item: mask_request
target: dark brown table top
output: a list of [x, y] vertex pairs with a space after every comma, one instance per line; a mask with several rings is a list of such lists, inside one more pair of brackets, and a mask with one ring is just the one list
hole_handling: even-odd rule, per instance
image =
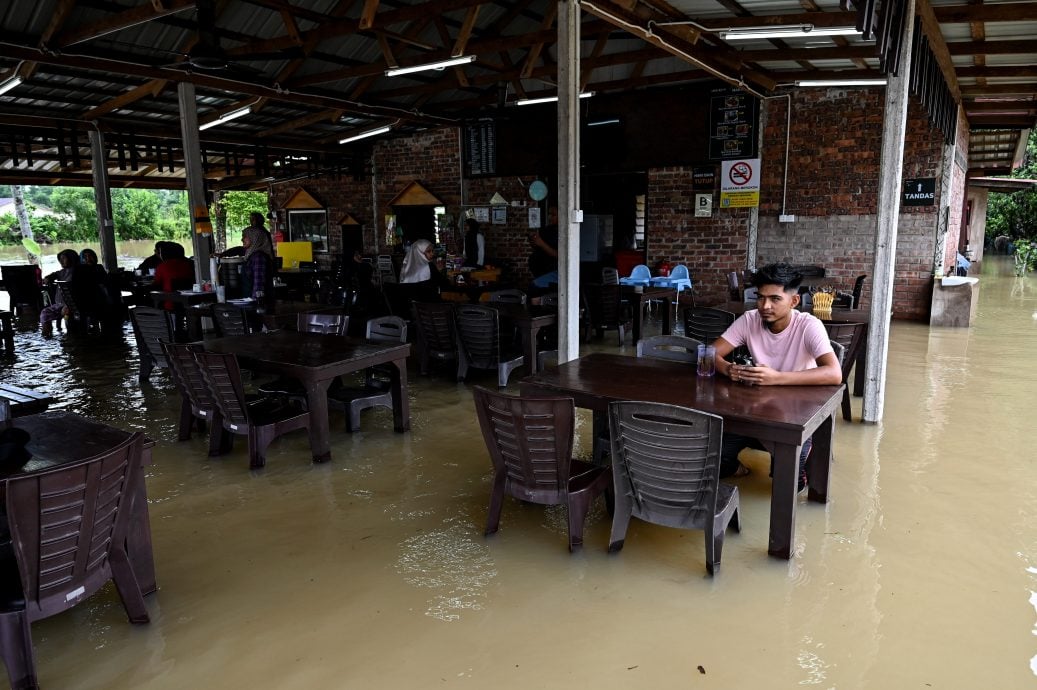
[[[33, 456], [17, 473], [2, 474], [6, 478], [19, 474], [39, 471], [63, 464], [84, 460], [105, 452], [127, 439], [132, 433], [65, 411], [51, 411], [13, 419], [13, 426], [29, 433], [31, 438], [26, 448]], [[145, 448], [150, 449], [156, 444], [153, 440], [145, 439]], [[146, 455], [150, 459], [150, 451]]]
[[53, 397], [46, 394], [14, 386], [10, 384], [0, 384], [0, 397], [9, 400], [12, 416], [16, 417], [37, 414], [45, 411], [53, 401]]
[[557, 367], [545, 370], [522, 381], [523, 390], [534, 388], [574, 397], [577, 406], [604, 411], [610, 402], [622, 400], [644, 400], [685, 406], [723, 416], [726, 430], [762, 439], [789, 442], [792, 437], [800, 437], [805, 428], [816, 427], [822, 416], [829, 416], [841, 400], [842, 385], [830, 386], [747, 386], [722, 376], [697, 377], [695, 365], [603, 353], [593, 353]]
[[406, 358], [410, 352], [411, 344], [376, 342], [335, 335], [317, 334], [283, 330], [269, 333], [217, 338], [206, 340], [201, 343], [207, 351], [234, 354], [244, 360], [261, 365], [264, 370], [302, 379], [333, 376], [379, 364]]
[[202, 292], [195, 292], [186, 290], [182, 291], [162, 291], [154, 290], [149, 293], [150, 297], [155, 304], [160, 304], [167, 301], [180, 304], [189, 305], [204, 302], [215, 302], [217, 298], [216, 291]]
[[494, 309], [502, 315], [516, 322], [535, 321], [542, 325], [549, 325], [557, 322], [558, 314], [557, 308], [548, 306], [536, 305], [524, 305], [511, 303], [487, 302], [481, 304]]

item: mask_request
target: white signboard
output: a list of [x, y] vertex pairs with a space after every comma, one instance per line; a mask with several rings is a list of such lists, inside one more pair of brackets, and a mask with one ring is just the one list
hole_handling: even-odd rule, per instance
[[712, 217], [713, 197], [712, 193], [695, 193], [695, 217]]
[[755, 207], [759, 206], [760, 176], [760, 158], [724, 161], [721, 165], [721, 193], [720, 204], [722, 208]]

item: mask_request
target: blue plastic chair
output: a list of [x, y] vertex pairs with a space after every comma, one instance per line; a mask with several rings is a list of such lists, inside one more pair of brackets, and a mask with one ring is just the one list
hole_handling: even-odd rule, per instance
[[647, 265], [639, 264], [633, 268], [630, 276], [619, 279], [619, 284], [623, 285], [638, 286], [645, 287], [649, 286], [652, 280], [650, 270]]
[[679, 315], [679, 293], [685, 289], [692, 290], [692, 283], [688, 269], [685, 264], [680, 264], [672, 269], [669, 276], [662, 276], [651, 278], [650, 282], [651, 286], [656, 287], [672, 288], [676, 290], [678, 298], [675, 302], [675, 320]]

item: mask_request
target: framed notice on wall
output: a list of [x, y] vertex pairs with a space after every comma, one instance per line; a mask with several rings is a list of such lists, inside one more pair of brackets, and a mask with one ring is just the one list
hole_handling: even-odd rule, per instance
[[465, 167], [467, 176], [496, 175], [496, 158], [497, 148], [495, 123], [491, 120], [481, 120], [465, 125], [465, 142], [464, 146], [465, 158]]
[[758, 100], [749, 94], [731, 90], [714, 91], [710, 103], [709, 158], [716, 160], [730, 160], [755, 158], [757, 153]]

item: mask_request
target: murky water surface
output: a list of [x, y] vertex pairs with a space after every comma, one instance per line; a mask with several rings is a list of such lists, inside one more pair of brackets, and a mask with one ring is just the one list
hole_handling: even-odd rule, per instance
[[[1037, 686], [1037, 476], [1033, 437], [1037, 382], [1037, 279], [1013, 279], [1007, 265], [987, 260], [976, 321], [971, 329], [932, 329], [918, 323], [893, 325], [884, 421], [880, 426], [838, 421], [830, 504], [800, 504], [794, 557], [789, 563], [766, 556], [770, 488], [765, 454], [750, 454], [753, 475], [740, 481], [744, 532], [728, 536], [718, 577], [705, 576], [702, 534], [633, 523], [621, 554], [605, 553], [610, 521], [599, 505], [590, 516], [582, 552], [568, 554], [563, 510], [506, 501], [499, 534], [483, 538], [490, 469], [468, 388], [442, 373], [427, 379], [412, 372], [412, 433], [395, 434], [387, 410], [364, 412], [362, 433], [346, 434], [342, 417], [332, 416], [334, 461], [320, 467], [311, 463], [303, 433], [274, 443], [265, 470], [249, 472], [243, 442], [226, 458], [208, 459], [204, 438], [175, 442], [176, 394], [163, 373], [141, 388], [136, 381], [137, 357], [129, 331], [113, 339], [43, 339], [27, 325], [19, 332], [16, 360], [0, 363], [0, 377], [58, 395], [58, 406], [150, 435], [159, 441], [148, 479], [160, 592], [148, 598], [150, 625], [129, 626], [111, 587], [68, 613], [32, 625], [41, 679], [45, 688], [504, 688], [1020, 688]], [[590, 449], [590, 420], [581, 412], [579, 451]]]

